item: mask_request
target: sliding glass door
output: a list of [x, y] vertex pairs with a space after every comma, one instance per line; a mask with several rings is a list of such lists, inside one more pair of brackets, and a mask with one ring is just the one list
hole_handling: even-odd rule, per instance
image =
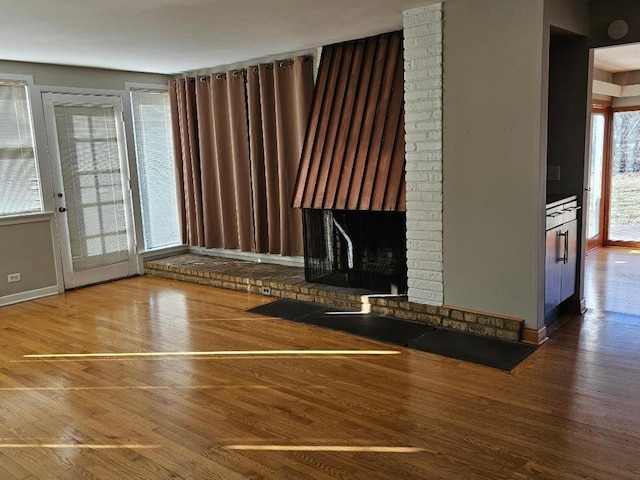
[[614, 245], [640, 246], [640, 107], [629, 109], [620, 109], [614, 110], [612, 120], [612, 134], [610, 186], [607, 243]]

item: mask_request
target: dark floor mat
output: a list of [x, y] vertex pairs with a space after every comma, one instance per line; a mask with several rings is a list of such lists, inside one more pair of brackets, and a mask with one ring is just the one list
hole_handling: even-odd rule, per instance
[[397, 345], [406, 346], [411, 341], [428, 332], [434, 328], [421, 324], [373, 314], [335, 313], [339, 310], [328, 308], [322, 305], [285, 299], [281, 299], [271, 303], [248, 310], [252, 313], [281, 318], [349, 333]]
[[248, 311], [260, 315], [276, 317], [335, 330], [389, 343], [504, 370], [510, 371], [523, 360], [536, 350], [535, 346], [510, 342], [453, 331], [434, 328], [426, 325], [394, 318], [370, 314], [362, 314], [328, 313], [339, 311], [317, 304], [285, 299], [279, 300], [254, 308]]
[[321, 311], [295, 320], [304, 323], [319, 326], [397, 345], [406, 346], [412, 341], [422, 335], [433, 330], [433, 328], [425, 325], [393, 318], [369, 314], [344, 314], [332, 315]]
[[287, 299], [280, 299], [275, 301], [249, 310], [249, 312], [261, 315], [269, 316], [291, 320], [296, 320], [304, 317], [308, 315], [320, 312], [335, 311], [334, 309], [329, 308], [324, 305]]
[[410, 348], [484, 365], [503, 370], [510, 371], [536, 350], [536, 346], [517, 343], [507, 342], [491, 338], [478, 336], [444, 329], [437, 329], [409, 343]]

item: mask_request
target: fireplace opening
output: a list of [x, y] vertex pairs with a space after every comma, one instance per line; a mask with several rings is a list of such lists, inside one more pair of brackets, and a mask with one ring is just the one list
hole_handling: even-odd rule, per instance
[[304, 237], [305, 277], [307, 281], [343, 287], [361, 288], [382, 293], [407, 293], [406, 229], [406, 216], [405, 212], [354, 211], [303, 209]]

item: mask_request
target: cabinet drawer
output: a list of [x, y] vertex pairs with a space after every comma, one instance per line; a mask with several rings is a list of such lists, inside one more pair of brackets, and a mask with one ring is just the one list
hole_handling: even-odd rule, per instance
[[577, 219], [577, 213], [580, 207], [578, 207], [577, 201], [574, 201], [561, 205], [562, 211], [562, 223], [565, 223]]
[[562, 224], [563, 223], [564, 211], [563, 212], [564, 205], [558, 206], [546, 209], [546, 231], [550, 230]]

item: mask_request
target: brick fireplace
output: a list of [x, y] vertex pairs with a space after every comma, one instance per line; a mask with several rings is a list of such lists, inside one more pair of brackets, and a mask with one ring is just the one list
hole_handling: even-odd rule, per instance
[[[246, 265], [247, 274], [230, 275], [229, 271], [241, 271], [226, 264], [219, 267], [197, 265], [190, 259], [172, 264], [150, 262], [144, 267], [158, 275], [260, 294], [266, 286], [273, 296], [321, 303], [339, 308], [359, 310], [365, 291], [391, 291], [393, 286], [406, 295], [395, 298], [369, 298], [371, 312], [462, 331], [514, 341], [521, 340], [523, 320], [444, 305], [443, 253], [442, 40], [442, 4], [436, 4], [405, 11], [403, 19], [404, 28], [399, 43], [400, 57], [389, 63], [395, 67], [381, 71], [380, 80], [387, 75], [395, 81], [386, 91], [380, 82], [380, 102], [357, 101], [367, 97], [357, 93], [359, 86], [371, 87], [374, 75], [362, 75], [361, 67], [368, 63], [389, 62], [390, 41], [358, 54], [353, 46], [332, 57], [330, 48], [323, 49], [323, 61], [349, 66], [348, 74], [330, 82], [319, 70], [316, 87], [333, 91], [343, 89], [344, 95], [334, 96], [330, 102], [316, 105], [315, 119], [308, 123], [313, 135], [307, 136], [293, 201], [294, 206], [302, 209], [306, 229], [314, 229], [305, 242], [305, 278], [279, 268], [276, 272], [260, 272], [267, 266], [258, 264]], [[328, 276], [338, 281], [331, 287]], [[327, 118], [346, 120], [342, 124]], [[402, 106], [390, 108], [387, 102]]]

